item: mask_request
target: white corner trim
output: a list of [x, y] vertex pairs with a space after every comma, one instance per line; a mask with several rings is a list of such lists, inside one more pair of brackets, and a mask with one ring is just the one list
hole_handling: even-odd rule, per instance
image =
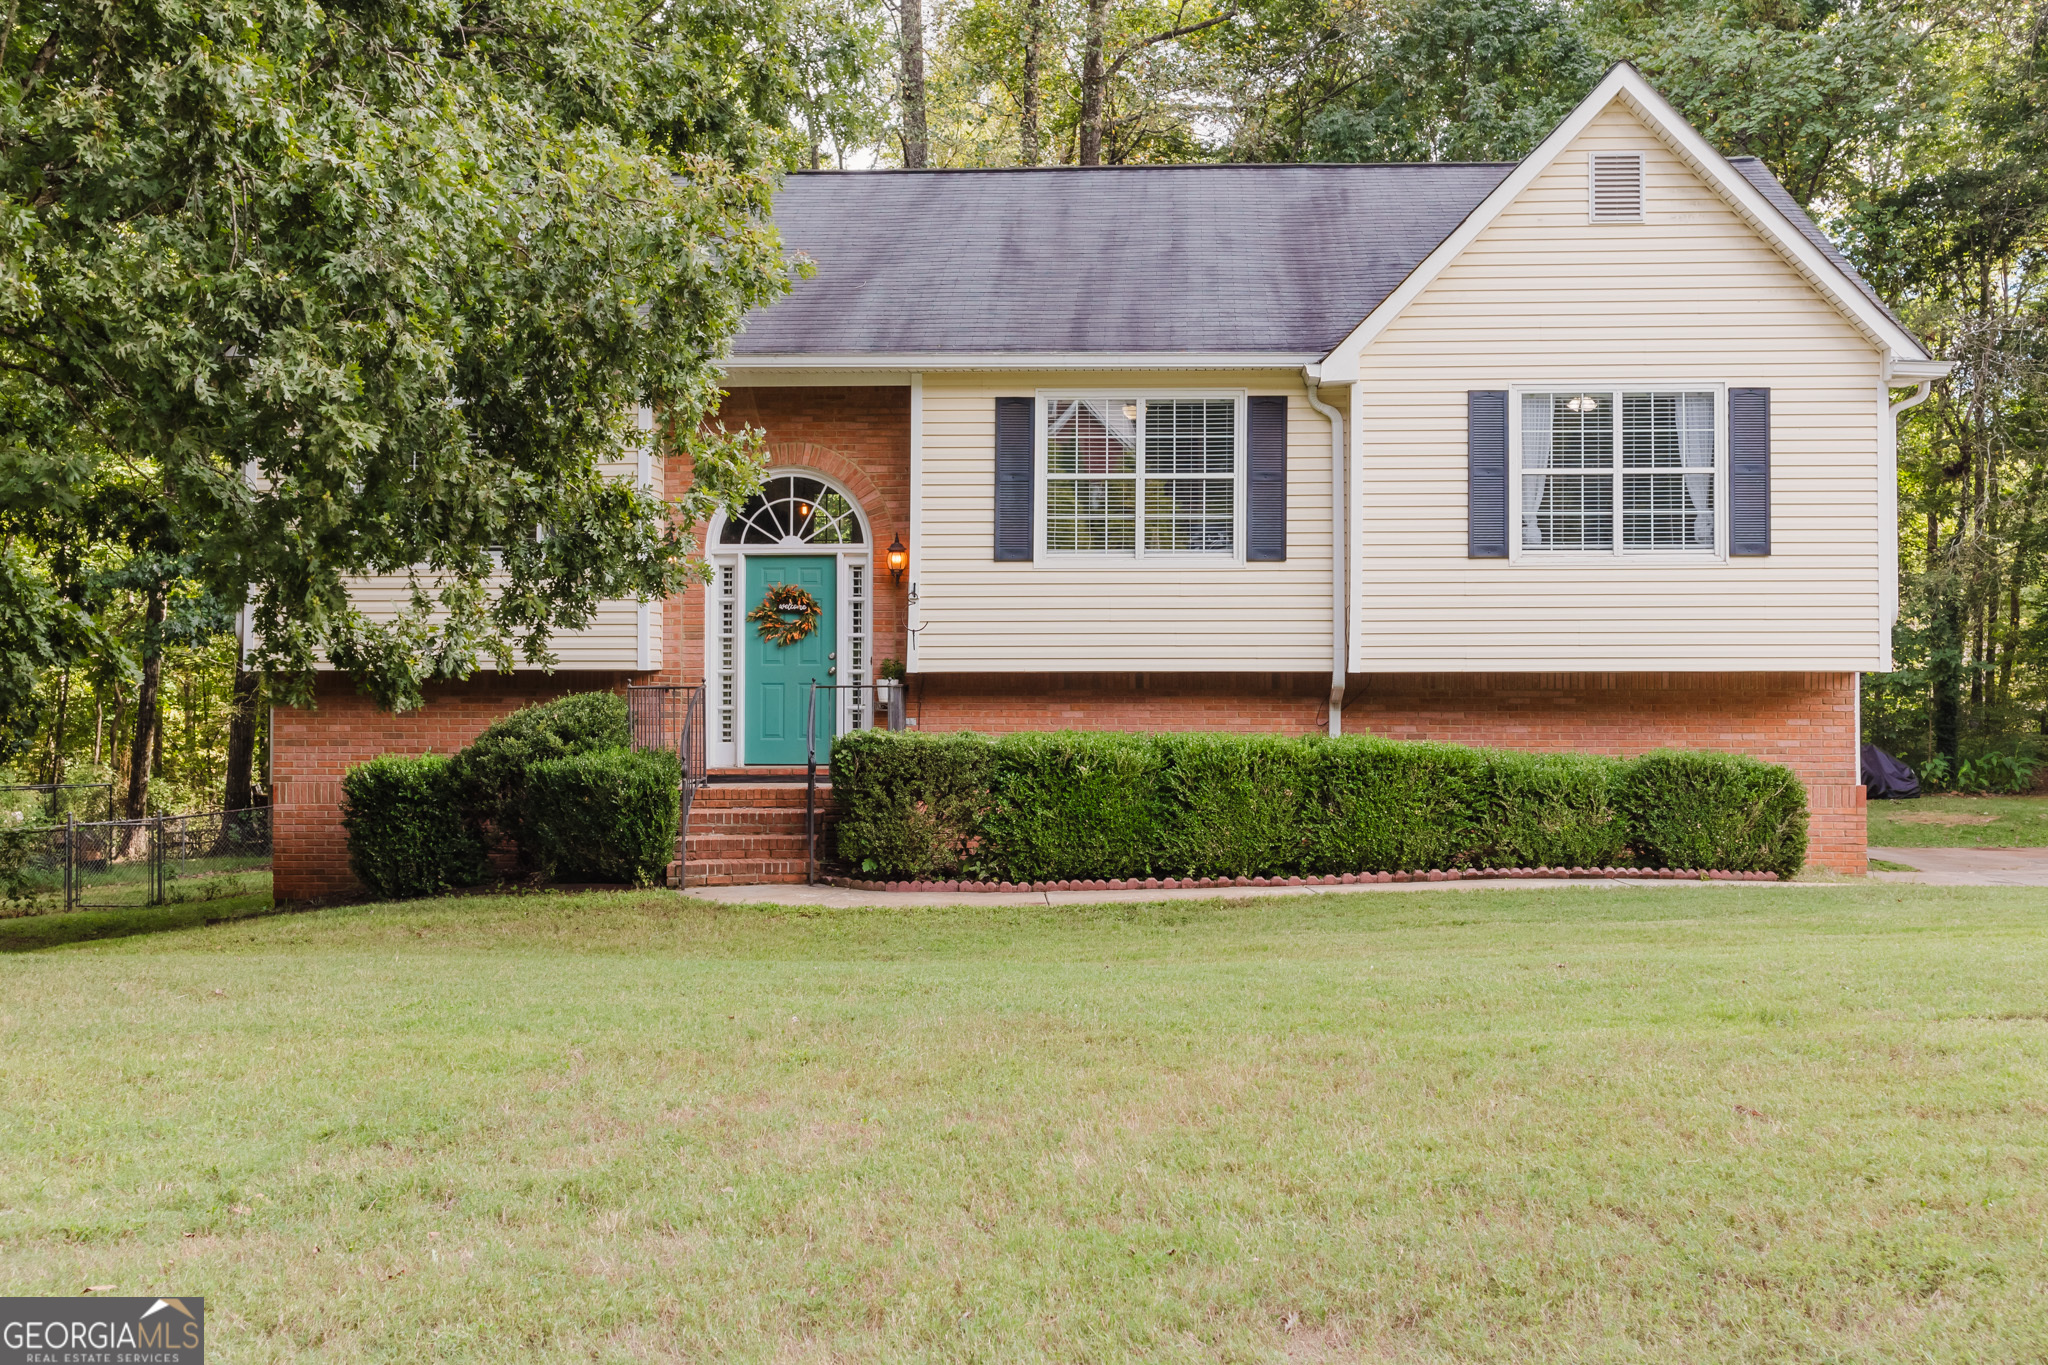
[[1620, 63], [1376, 308], [1322, 360], [1321, 377], [1326, 383], [1355, 381], [1360, 354], [1540, 175], [1611, 104], [1621, 98], [1679, 155], [1806, 276], [1819, 291], [1875, 341], [1905, 363], [1929, 363], [1923, 348], [1859, 291], [1786, 217], [1731, 166], [1631, 65]]
[[652, 604], [645, 599], [637, 603], [637, 670], [642, 671], [651, 671], [653, 667], [652, 656]]
[[[907, 674], [918, 670], [918, 632], [923, 627], [921, 609], [917, 601], [917, 587], [920, 581], [923, 537], [923, 372], [912, 372], [909, 377], [909, 492], [905, 622], [906, 632], [904, 665]], [[886, 566], [879, 557], [875, 562], [876, 572], [886, 572]], [[880, 584], [874, 584], [871, 596], [879, 596]]]

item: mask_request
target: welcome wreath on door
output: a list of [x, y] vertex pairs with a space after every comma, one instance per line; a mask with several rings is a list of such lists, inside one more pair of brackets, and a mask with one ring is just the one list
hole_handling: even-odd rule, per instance
[[822, 609], [815, 598], [804, 589], [794, 584], [770, 584], [759, 606], [747, 615], [747, 619], [757, 624], [758, 632], [763, 641], [782, 647], [795, 645], [815, 632]]

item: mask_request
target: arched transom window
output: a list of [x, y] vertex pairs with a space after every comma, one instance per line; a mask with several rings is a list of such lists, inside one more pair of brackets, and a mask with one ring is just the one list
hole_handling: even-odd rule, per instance
[[817, 479], [798, 474], [774, 474], [759, 493], [728, 518], [720, 534], [720, 544], [777, 545], [792, 541], [817, 544], [863, 544], [864, 536], [858, 512], [844, 496]]

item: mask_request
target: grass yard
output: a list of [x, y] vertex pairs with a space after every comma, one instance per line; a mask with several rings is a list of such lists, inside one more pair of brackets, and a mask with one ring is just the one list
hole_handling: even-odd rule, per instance
[[798, 912], [715, 908], [666, 894], [482, 898], [282, 916], [0, 958], [0, 1292], [205, 1294], [215, 1360], [782, 1360], [2021, 1361], [2048, 1357], [2048, 900], [2038, 890], [1727, 886], [1435, 892], [1141, 907]]
[[1870, 844], [1881, 847], [2048, 847], [2048, 796], [1945, 796], [1927, 796], [1905, 801], [1869, 801], [1867, 830]]

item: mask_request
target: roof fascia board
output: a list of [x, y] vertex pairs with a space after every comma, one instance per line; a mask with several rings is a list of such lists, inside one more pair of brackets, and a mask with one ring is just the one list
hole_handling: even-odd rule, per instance
[[1325, 382], [1355, 382], [1360, 354], [1565, 150], [1616, 98], [1626, 98], [1631, 108], [1794, 264], [1832, 302], [1876, 342], [1905, 358], [1925, 359], [1926, 351], [1851, 287], [1840, 271], [1683, 119], [1630, 64], [1618, 64], [1600, 83], [1375, 309], [1322, 360], [1320, 371]]
[[754, 370], [773, 371], [796, 370], [836, 371], [843, 370], [920, 372], [943, 371], [1249, 369], [1300, 369], [1323, 358], [1318, 353], [1163, 353], [960, 353], [835, 355], [729, 356], [717, 362], [725, 372]]

